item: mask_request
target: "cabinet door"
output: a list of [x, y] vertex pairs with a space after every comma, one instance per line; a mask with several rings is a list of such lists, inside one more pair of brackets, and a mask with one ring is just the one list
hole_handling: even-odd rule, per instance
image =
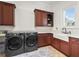
[[43, 15], [41, 11], [35, 11], [35, 26], [43, 26]]
[[68, 56], [69, 56], [69, 43], [61, 40], [60, 47], [60, 51], [62, 52]]
[[59, 39], [55, 38], [53, 40], [53, 45], [55, 48], [59, 50], [60, 48], [60, 43]]
[[43, 33], [45, 44], [46, 46], [50, 44], [50, 38], [48, 33], [44, 34]]
[[79, 57], [79, 39], [75, 38], [70, 38], [70, 56], [75, 57]]
[[50, 45], [51, 43], [51, 39], [53, 39], [49, 36], [45, 38], [47, 39], [47, 45]]
[[47, 44], [50, 45], [51, 45], [51, 44], [53, 40], [53, 35], [49, 33], [47, 37]]
[[2, 24], [5, 25], [14, 25], [14, 7], [11, 5], [9, 5], [3, 4], [3, 17]]
[[[51, 16], [47, 15], [49, 14], [53, 14], [53, 13], [41, 10], [35, 9], [35, 25], [38, 26], [50, 26], [48, 27], [52, 26], [53, 22], [52, 23], [53, 19], [53, 17], [52, 19], [53, 15]], [[50, 18], [50, 19], [49, 20], [49, 18]]]
[[47, 19], [47, 13], [46, 12], [42, 12], [42, 18], [43, 26], [48, 26]]
[[54, 43], [55, 39], [55, 37], [54, 39], [52, 35], [51, 42], [51, 46], [52, 46], [56, 45], [54, 44], [55, 42]]
[[0, 26], [2, 23], [2, 16], [3, 18], [2, 13], [2, 4], [0, 2]]
[[51, 44], [52, 34], [48, 33], [44, 33], [46, 34], [43, 34], [45, 45], [46, 46]]
[[44, 46], [50, 45], [51, 44], [52, 34], [51, 35], [48, 33], [44, 33], [42, 34], [38, 34], [38, 45], [39, 47]]
[[45, 45], [45, 40], [43, 35], [42, 34], [38, 34], [38, 47], [46, 46]]

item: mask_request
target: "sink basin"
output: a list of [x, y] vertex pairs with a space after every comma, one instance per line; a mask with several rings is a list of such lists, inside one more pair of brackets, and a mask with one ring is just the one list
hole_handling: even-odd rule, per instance
[[54, 37], [65, 41], [69, 42], [69, 38], [68, 34], [54, 34]]

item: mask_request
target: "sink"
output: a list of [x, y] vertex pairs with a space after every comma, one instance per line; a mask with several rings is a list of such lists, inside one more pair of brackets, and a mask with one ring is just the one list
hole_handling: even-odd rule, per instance
[[54, 34], [54, 37], [59, 39], [62, 40], [69, 42], [69, 35], [67, 34]]

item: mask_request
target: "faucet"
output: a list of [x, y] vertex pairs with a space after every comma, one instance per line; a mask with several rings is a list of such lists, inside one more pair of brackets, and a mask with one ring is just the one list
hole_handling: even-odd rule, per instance
[[[62, 28], [62, 33], [67, 34], [71, 34], [71, 31], [67, 31], [67, 29], [66, 28]], [[63, 30], [64, 30], [64, 31], [63, 32]]]
[[68, 34], [71, 34], [71, 31], [69, 31]]
[[67, 33], [66, 28], [62, 28], [62, 33], [66, 33], [66, 31]]

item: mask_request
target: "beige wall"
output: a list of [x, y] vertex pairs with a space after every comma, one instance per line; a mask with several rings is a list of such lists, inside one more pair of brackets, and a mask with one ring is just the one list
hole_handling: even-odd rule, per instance
[[[50, 11], [49, 5], [47, 3], [41, 2], [15, 2], [16, 6], [16, 15], [15, 13], [16, 17], [16, 21], [17, 19], [16, 24], [15, 30], [26, 30], [24, 31], [29, 30], [33, 30], [37, 31], [35, 30], [39, 31], [43, 31], [48, 32], [49, 31], [48, 28], [50, 27], [44, 28], [47, 30], [43, 30], [42, 27], [40, 30], [36, 28], [35, 29], [35, 24], [34, 11], [35, 8], [45, 10]], [[52, 29], [52, 28], [51, 27], [51, 29]], [[51, 31], [51, 30], [50, 29], [50, 31]]]
[[[2, 30], [4, 29], [11, 30], [16, 30], [14, 31], [19, 30], [26, 30], [24, 31], [28, 30], [42, 32], [48, 32], [57, 33], [61, 33], [62, 26], [63, 27], [65, 27], [64, 22], [64, 14], [63, 16], [64, 12], [64, 8], [65, 9], [69, 7], [75, 7], [77, 11], [76, 20], [76, 26], [72, 28], [68, 28], [68, 30], [72, 31], [70, 32], [77, 34], [75, 33], [79, 33], [79, 26], [78, 28], [79, 24], [79, 2], [74, 2], [76, 1], [70, 2], [69, 1], [67, 2], [63, 1], [65, 2], [60, 1], [60, 2], [53, 1], [51, 2], [52, 1], [48, 2], [42, 2], [40, 1], [36, 2], [32, 1], [34, 2], [30, 1], [32, 2], [27, 1], [29, 2], [25, 1], [18, 2], [16, 1], [12, 1], [9, 3], [13, 3], [16, 4], [15, 15], [15, 27], [4, 27], [0, 26], [1, 31]], [[39, 27], [35, 28], [34, 24], [35, 26], [34, 12], [33, 12], [35, 8], [49, 11], [54, 12], [54, 27]], [[59, 30], [56, 30], [56, 26], [58, 29]]]
[[15, 14], [15, 27], [11, 28], [12, 27], [4, 27], [0, 29], [6, 28], [7, 30], [20, 31], [24, 31], [22, 30], [27, 31], [32, 31], [45, 32], [51, 32], [52, 30], [51, 31], [52, 27], [41, 27], [35, 28], [35, 24], [34, 13], [34, 9], [37, 9], [35, 8], [40, 9], [48, 11], [52, 11], [51, 10], [49, 2], [44, 2], [38, 1], [40, 2], [29, 1], [31, 2], [27, 1], [10, 1], [10, 3], [12, 3], [16, 5]]
[[[67, 2], [63, 1], [65, 2], [59, 1], [61, 2], [55, 2], [55, 4], [51, 4], [54, 6], [54, 28], [52, 32], [55, 33], [61, 33], [62, 29], [61, 31], [62, 27], [66, 27], [67, 28], [68, 31], [71, 31], [72, 34], [79, 34], [79, 2], [74, 2], [76, 1], [70, 2], [72, 1], [68, 2], [70, 1]], [[65, 25], [64, 21], [65, 23], [64, 18], [64, 11], [67, 7], [68, 9], [70, 7], [75, 7], [75, 8], [77, 12], [75, 22], [76, 20], [76, 23], [74, 27], [67, 27]], [[56, 26], [58, 29], [59, 30], [56, 30]], [[52, 9], [53, 9], [53, 8], [52, 7]]]

